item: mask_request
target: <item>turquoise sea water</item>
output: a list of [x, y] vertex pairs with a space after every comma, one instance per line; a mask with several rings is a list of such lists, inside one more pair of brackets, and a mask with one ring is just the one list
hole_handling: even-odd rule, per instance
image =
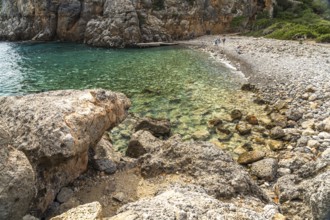
[[119, 50], [98, 48], [93, 48], [83, 45], [68, 43], [11, 43], [1, 42], [0, 47], [0, 96], [20, 95], [51, 90], [70, 89], [102, 88], [125, 93], [132, 101], [132, 107], [130, 112], [140, 116], [147, 116], [169, 118], [173, 123], [173, 130], [188, 139], [197, 131], [205, 131], [209, 119], [228, 112], [238, 103], [243, 106], [249, 104], [238, 90], [243, 79], [204, 53], [181, 47], [168, 47], [144, 49], [123, 49]]

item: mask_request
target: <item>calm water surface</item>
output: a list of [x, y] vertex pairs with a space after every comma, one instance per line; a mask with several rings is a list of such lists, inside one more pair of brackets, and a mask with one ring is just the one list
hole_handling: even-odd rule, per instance
[[[133, 105], [130, 112], [140, 116], [147, 116], [169, 118], [173, 123], [174, 132], [179, 133], [187, 139], [191, 138], [194, 133], [207, 131], [207, 120], [226, 114], [238, 104], [244, 108], [251, 104], [239, 90], [240, 84], [243, 79], [212, 59], [206, 54], [197, 52], [190, 49], [175, 47], [168, 47], [145, 49], [125, 49], [117, 50], [111, 49], [93, 48], [83, 45], [68, 43], [9, 43], [1, 42], [0, 47], [0, 96], [21, 95], [51, 90], [102, 88], [125, 93], [132, 101]], [[215, 138], [211, 135], [208, 139]], [[115, 129], [114, 134], [118, 133]]]

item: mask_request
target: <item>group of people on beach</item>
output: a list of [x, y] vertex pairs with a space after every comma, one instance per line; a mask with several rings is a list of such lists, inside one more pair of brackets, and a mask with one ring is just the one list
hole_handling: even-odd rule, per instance
[[[214, 45], [218, 46], [219, 45], [221, 44], [221, 38], [219, 37], [214, 41]], [[223, 46], [224, 44], [225, 46], [226, 37], [225, 39], [225, 35], [222, 39]]]

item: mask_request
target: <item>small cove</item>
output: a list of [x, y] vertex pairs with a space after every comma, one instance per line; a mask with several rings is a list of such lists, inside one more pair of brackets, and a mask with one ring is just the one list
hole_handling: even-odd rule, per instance
[[[211, 134], [204, 140], [217, 141], [217, 135], [207, 127], [207, 122], [214, 118], [228, 118], [228, 113], [237, 107], [247, 113], [260, 114], [262, 110], [260, 106], [253, 104], [251, 94], [246, 94], [240, 90], [241, 84], [245, 82], [244, 78], [230, 69], [217, 62], [207, 54], [183, 47], [169, 47], [142, 49], [123, 49], [119, 50], [99, 48], [94, 48], [79, 44], [54, 42], [48, 43], [9, 43], [1, 42], [0, 47], [0, 96], [31, 94], [50, 90], [102, 88], [125, 93], [132, 101], [131, 113], [139, 117], [167, 118], [171, 120], [173, 133], [178, 133], [186, 140], [192, 139], [197, 134], [207, 131]], [[123, 132], [127, 127], [125, 123], [112, 131], [114, 141], [117, 148], [123, 149], [128, 141], [130, 132]], [[232, 142], [224, 144], [224, 148], [231, 148], [244, 143], [244, 139], [235, 134]]]

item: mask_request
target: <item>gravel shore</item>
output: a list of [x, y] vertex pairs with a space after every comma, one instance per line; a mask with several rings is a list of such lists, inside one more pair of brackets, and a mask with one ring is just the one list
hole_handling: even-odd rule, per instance
[[[257, 88], [256, 98], [268, 104], [265, 109], [276, 127], [270, 131], [270, 135], [281, 134], [284, 145], [280, 150], [271, 149], [275, 152], [269, 157], [274, 158], [278, 163], [276, 179], [265, 187], [261, 185], [266, 191], [275, 193], [274, 201], [278, 204], [284, 215], [290, 219], [312, 219], [310, 212], [319, 219], [330, 219], [330, 212], [322, 210], [316, 198], [307, 196], [309, 191], [323, 192], [325, 206], [329, 207], [330, 203], [330, 110], [330, 45], [305, 41], [301, 42], [237, 36], [227, 34], [225, 44], [221, 41], [220, 45], [215, 45], [215, 41], [218, 37], [222, 40], [225, 36], [204, 36], [190, 41], [182, 42], [182, 44], [189, 45], [194, 48], [210, 54], [214, 59], [233, 67], [242, 72], [249, 83]], [[253, 166], [248, 168], [253, 175]], [[320, 180], [321, 185], [313, 184]], [[268, 166], [261, 165], [262, 170]], [[307, 204], [312, 205], [311, 211]]]

